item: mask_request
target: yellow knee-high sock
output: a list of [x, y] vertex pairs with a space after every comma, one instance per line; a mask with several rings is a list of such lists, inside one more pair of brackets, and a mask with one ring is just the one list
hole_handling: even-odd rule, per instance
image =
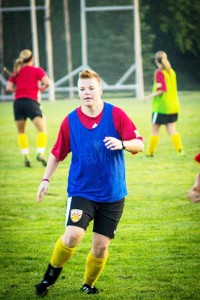
[[155, 151], [159, 141], [160, 136], [159, 138], [159, 136], [155, 136], [151, 135], [149, 141], [149, 143], [147, 149], [147, 154], [148, 156], [152, 156]]
[[90, 252], [87, 257], [86, 262], [86, 268], [84, 276], [84, 284], [87, 284], [91, 286], [94, 286], [96, 282], [103, 270], [107, 260], [108, 256], [108, 255], [104, 258], [97, 258], [93, 256], [92, 252]]
[[29, 146], [28, 139], [26, 135], [27, 134], [18, 134], [18, 144], [22, 154], [25, 155], [27, 155], [29, 152]]
[[44, 154], [47, 143], [47, 136], [45, 132], [39, 132], [37, 136], [36, 144], [37, 148], [37, 153]]
[[183, 146], [181, 138], [182, 137], [178, 134], [180, 133], [176, 133], [172, 135], [171, 134], [171, 138], [172, 144], [173, 144], [176, 151], [177, 152], [182, 152], [183, 150]]
[[75, 247], [71, 248], [68, 247], [63, 244], [61, 236], [57, 241], [55, 245], [54, 249], [50, 262], [51, 266], [58, 268], [62, 268], [64, 265], [70, 258], [73, 254], [75, 250]]

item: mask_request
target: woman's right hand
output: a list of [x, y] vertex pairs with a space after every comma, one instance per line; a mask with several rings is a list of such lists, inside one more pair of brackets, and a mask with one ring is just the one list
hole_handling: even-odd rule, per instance
[[39, 203], [41, 202], [43, 198], [47, 193], [49, 185], [49, 182], [47, 181], [42, 181], [40, 184], [39, 189], [38, 187], [37, 198], [36, 202]]
[[147, 101], [151, 100], [151, 95], [147, 95], [149, 96], [145, 96], [143, 100], [146, 102]]

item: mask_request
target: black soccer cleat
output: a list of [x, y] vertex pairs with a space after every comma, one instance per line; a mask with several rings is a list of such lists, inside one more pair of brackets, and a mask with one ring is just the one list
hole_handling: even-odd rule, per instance
[[95, 294], [99, 293], [98, 289], [94, 286], [86, 285], [88, 284], [83, 284], [81, 288], [81, 292], [82, 291], [88, 294]]
[[149, 157], [154, 157], [154, 155], [152, 154], [147, 154], [144, 156]]
[[24, 162], [25, 166], [26, 167], [31, 168], [31, 164], [29, 160], [27, 159], [26, 158]]
[[55, 282], [58, 278], [62, 270], [62, 268], [56, 268], [52, 266], [49, 264], [43, 278], [39, 283], [35, 285], [36, 291], [36, 295], [43, 297], [47, 295], [48, 291], [50, 288]]
[[39, 296], [43, 297], [47, 295], [48, 291], [49, 290], [51, 286], [47, 281], [43, 280], [41, 282], [35, 285], [36, 291], [36, 295]]
[[36, 158], [36, 159], [42, 163], [44, 167], [45, 166], [46, 167], [47, 166], [47, 162], [44, 157], [39, 154], [38, 154]]

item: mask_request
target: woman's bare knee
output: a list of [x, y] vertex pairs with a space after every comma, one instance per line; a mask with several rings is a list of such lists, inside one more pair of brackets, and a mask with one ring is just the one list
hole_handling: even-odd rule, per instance
[[92, 250], [93, 255], [98, 258], [103, 258], [107, 255], [109, 246], [110, 244], [111, 239], [108, 237], [100, 234], [94, 233], [93, 239]]
[[85, 230], [82, 228], [74, 226], [67, 226], [67, 227], [64, 234], [63, 233], [62, 239], [63, 243], [67, 246], [71, 248], [77, 246], [79, 244], [83, 237], [85, 233]]

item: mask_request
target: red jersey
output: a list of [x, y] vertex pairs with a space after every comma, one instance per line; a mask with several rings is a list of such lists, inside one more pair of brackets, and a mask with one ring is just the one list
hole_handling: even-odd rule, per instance
[[[119, 135], [122, 140], [127, 140], [138, 139], [142, 140], [142, 137], [138, 135], [137, 128], [131, 120], [126, 114], [123, 110], [117, 107], [113, 107], [112, 115], [115, 128]], [[63, 161], [70, 151], [70, 131], [69, 126], [68, 115], [61, 124], [56, 143], [55, 144], [51, 152], [55, 156], [58, 161]], [[82, 112], [81, 107], [76, 109], [80, 122], [87, 128], [90, 129], [94, 128], [98, 125], [101, 120], [102, 114], [103, 114], [103, 110], [98, 116], [94, 117], [90, 117], [86, 115]]]
[[39, 83], [44, 76], [46, 76], [45, 72], [42, 68], [33, 66], [25, 65], [27, 66], [22, 67], [17, 75], [9, 77], [9, 81], [16, 85], [15, 98], [15, 100], [21, 98], [29, 98], [38, 101]]

